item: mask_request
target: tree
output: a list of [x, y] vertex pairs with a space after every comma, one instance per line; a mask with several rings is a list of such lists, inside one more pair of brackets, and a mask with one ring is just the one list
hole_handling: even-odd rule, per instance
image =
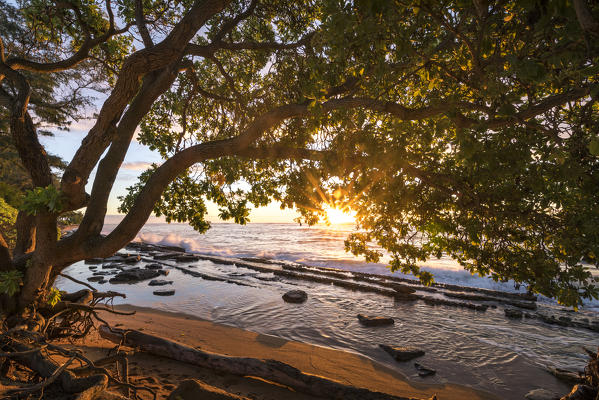
[[[224, 0], [171, 1], [20, 0], [18, 9], [1, 2], [5, 20], [0, 45], [0, 106], [20, 158], [35, 188], [26, 195], [20, 215], [35, 215], [20, 226], [13, 255], [0, 262], [2, 279], [18, 288], [5, 297], [5, 312], [15, 314], [46, 300], [56, 276], [67, 266], [84, 258], [109, 256], [133, 239], [152, 212], [171, 220], [186, 221], [201, 232], [207, 229], [205, 200], [219, 204], [222, 217], [246, 223], [249, 203], [260, 207], [276, 199], [285, 207], [298, 207], [305, 223], [317, 222], [324, 204], [356, 209], [358, 231], [348, 238], [346, 247], [375, 261], [381, 254], [368, 245], [374, 241], [392, 254], [391, 269], [411, 272], [427, 283], [432, 278], [417, 267], [418, 262], [447, 252], [471, 272], [528, 285], [529, 289], [573, 306], [599, 294], [582, 259], [597, 267], [599, 250], [598, 24], [599, 6], [583, 1], [417, 1], [413, 2], [308, 0], [299, 2]], [[59, 185], [53, 186], [49, 160], [37, 137], [48, 124], [63, 126], [84, 114], [90, 87], [106, 96], [85, 139], [62, 175]], [[122, 200], [123, 221], [106, 237], [100, 235], [113, 183], [138, 126], [140, 142], [159, 152], [165, 161], [145, 172]], [[85, 215], [76, 233], [57, 241], [56, 222], [61, 214], [85, 207]], [[90, 195], [84, 189], [95, 166], [97, 170]], [[47, 103], [59, 93], [69, 94], [62, 102]]]

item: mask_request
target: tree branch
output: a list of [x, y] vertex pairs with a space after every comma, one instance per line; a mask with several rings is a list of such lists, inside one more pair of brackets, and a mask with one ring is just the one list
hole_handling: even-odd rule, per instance
[[152, 47], [141, 50], [130, 56], [124, 63], [114, 88], [110, 95], [103, 105], [96, 122], [86, 137], [63, 175], [61, 187], [67, 198], [71, 198], [81, 203], [72, 205], [71, 208], [78, 208], [84, 203], [84, 188], [90, 173], [95, 166], [99, 158], [109, 144], [114, 134], [110, 127], [116, 123], [126, 107], [139, 90], [141, 85], [140, 77], [148, 73], [158, 70], [182, 57], [186, 45], [209, 18], [221, 11], [230, 0], [211, 0], [203, 1], [197, 0], [189, 11], [162, 42]]
[[145, 47], [152, 47], [154, 44], [147, 28], [143, 11], [143, 7], [142, 0], [136, 0], [135, 5], [135, 10], [136, 24], [139, 32], [142, 38]]

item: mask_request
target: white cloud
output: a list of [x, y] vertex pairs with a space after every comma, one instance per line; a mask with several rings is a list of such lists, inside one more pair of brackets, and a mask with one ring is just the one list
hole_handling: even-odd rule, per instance
[[138, 162], [124, 162], [121, 167], [121, 169], [137, 171], [144, 171], [150, 168], [152, 164], [152, 163], [140, 161], [136, 161]]

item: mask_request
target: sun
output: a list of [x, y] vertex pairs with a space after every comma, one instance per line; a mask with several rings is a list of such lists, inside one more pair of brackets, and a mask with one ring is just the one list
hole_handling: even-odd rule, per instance
[[351, 210], [347, 209], [344, 210], [337, 208], [332, 207], [327, 205], [324, 209], [329, 223], [332, 224], [344, 224], [355, 223], [355, 212]]

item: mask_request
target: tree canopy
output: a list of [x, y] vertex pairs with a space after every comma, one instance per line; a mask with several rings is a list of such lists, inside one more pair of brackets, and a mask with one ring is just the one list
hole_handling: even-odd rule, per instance
[[[52, 184], [48, 158], [36, 137], [49, 125], [64, 126], [85, 114], [90, 89], [103, 93], [104, 99], [90, 130], [60, 179], [60, 207], [32, 202], [38, 238], [36, 247], [14, 257], [10, 264], [25, 274], [20, 303], [31, 301], [35, 288], [46, 287], [63, 267], [86, 257], [113, 253], [133, 238], [152, 212], [174, 221], [187, 221], [200, 232], [208, 229], [205, 201], [212, 200], [221, 208], [221, 217], [247, 223], [249, 205], [262, 206], [274, 200], [300, 211], [303, 222], [316, 223], [327, 204], [357, 211], [357, 231], [346, 240], [346, 249], [373, 262], [382, 256], [376, 245], [392, 254], [391, 269], [409, 272], [430, 283], [432, 277], [417, 266], [425, 260], [447, 254], [473, 273], [519, 284], [573, 306], [599, 294], [590, 272], [599, 265], [599, 5], [583, 0], [464, 1], [311, 0], [288, 2], [273, 0], [152, 0], [82, 1], [20, 0], [17, 8], [0, 2], [6, 24], [0, 24], [0, 106], [23, 164], [36, 187], [45, 188]], [[122, 200], [121, 211], [128, 214], [109, 236], [99, 238], [112, 185], [138, 127], [138, 140], [158, 152], [165, 161], [145, 172]], [[46, 234], [61, 213], [86, 207], [84, 220], [75, 234], [56, 243]], [[98, 167], [91, 193], [83, 192], [91, 172]], [[22, 260], [33, 259], [26, 268]]]

